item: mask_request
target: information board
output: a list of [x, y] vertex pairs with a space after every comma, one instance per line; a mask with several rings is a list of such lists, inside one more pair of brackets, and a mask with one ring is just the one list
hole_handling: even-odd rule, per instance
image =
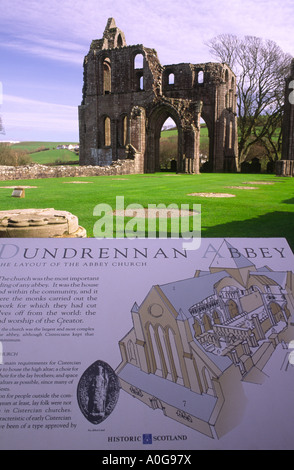
[[105, 239], [2, 239], [0, 245], [0, 329], [1, 353], [0, 376], [0, 449], [99, 450], [126, 450], [263, 449], [289, 449], [293, 447], [293, 388], [294, 370], [293, 366], [294, 256], [285, 239], [248, 239], [202, 239], [199, 249], [191, 249], [178, 239], [155, 240]]

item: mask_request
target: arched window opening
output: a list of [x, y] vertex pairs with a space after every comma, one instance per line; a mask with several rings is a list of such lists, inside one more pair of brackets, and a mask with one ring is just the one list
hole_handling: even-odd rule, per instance
[[123, 43], [123, 41], [121, 35], [122, 34], [119, 34], [117, 40], [117, 47], [122, 47]]
[[234, 90], [235, 84], [234, 77], [232, 77], [231, 83], [230, 96], [229, 101], [230, 101], [229, 105], [230, 109], [233, 109], [234, 107]]
[[228, 83], [229, 79], [229, 74], [227, 69], [226, 68], [225, 75], [225, 82]]
[[142, 74], [139, 79], [139, 88], [142, 92], [144, 89], [144, 78]]
[[178, 132], [176, 124], [172, 118], [168, 118], [164, 123], [162, 127], [160, 136], [159, 159], [160, 168], [162, 171], [166, 171], [177, 172], [178, 143]]
[[204, 82], [204, 73], [201, 69], [198, 73], [198, 77], [197, 78], [198, 84], [203, 84]]
[[106, 117], [104, 121], [104, 146], [107, 146], [105, 147], [111, 146], [111, 122], [109, 117]]
[[226, 93], [225, 98], [225, 106], [227, 110], [229, 107], [229, 93]]
[[144, 63], [144, 58], [143, 54], [139, 53], [135, 56], [134, 61], [134, 68], [137, 69], [143, 69]]
[[108, 94], [111, 93], [111, 63], [109, 58], [105, 58], [103, 64], [103, 92], [104, 94]]
[[175, 77], [174, 73], [169, 73], [168, 78], [168, 84], [170, 85], [174, 85], [175, 81]]
[[226, 146], [227, 130], [227, 121], [225, 117], [224, 119], [223, 134], [223, 144], [224, 148]]
[[122, 146], [126, 146], [127, 144], [127, 136], [128, 124], [128, 120], [127, 116], [124, 116], [122, 120], [122, 128], [121, 137], [122, 135], [121, 144]]
[[233, 124], [231, 121], [229, 124], [229, 140], [228, 145], [229, 149], [231, 149], [233, 144]]

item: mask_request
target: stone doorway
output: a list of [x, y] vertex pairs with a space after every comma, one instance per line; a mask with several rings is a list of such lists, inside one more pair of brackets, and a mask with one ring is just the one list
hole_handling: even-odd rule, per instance
[[159, 150], [160, 170], [164, 172], [177, 172], [178, 148], [178, 130], [176, 125], [174, 121], [170, 118], [165, 121], [161, 130]]
[[160, 145], [161, 131], [164, 124], [170, 117], [175, 124], [178, 132], [176, 162], [177, 172], [182, 166], [182, 161], [183, 157], [182, 152], [182, 140], [183, 136], [180, 118], [177, 112], [170, 106], [162, 104], [155, 107], [149, 118], [149, 124], [147, 130], [147, 145], [144, 169], [146, 173], [161, 171], [160, 156]]

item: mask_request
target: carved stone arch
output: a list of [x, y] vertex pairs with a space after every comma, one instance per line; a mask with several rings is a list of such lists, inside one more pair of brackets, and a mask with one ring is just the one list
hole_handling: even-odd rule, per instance
[[182, 122], [180, 114], [173, 106], [168, 103], [160, 103], [154, 107], [148, 116], [147, 137], [147, 149], [144, 168], [147, 173], [161, 170], [160, 169], [159, 158], [159, 149], [161, 129], [164, 123], [170, 116], [177, 126], [178, 134], [178, 147], [177, 166], [179, 169], [179, 163], [183, 157], [182, 153], [183, 143], [183, 133]]
[[178, 132], [178, 144], [177, 167], [179, 172], [183, 167], [184, 134], [183, 121], [183, 117], [177, 109], [168, 102], [163, 102], [156, 105], [152, 109], [148, 115], [147, 136], [147, 147], [144, 165], [144, 171], [148, 173], [160, 170], [159, 156], [160, 146], [159, 148], [160, 140], [161, 130], [164, 123], [169, 117], [172, 118], [176, 125]]

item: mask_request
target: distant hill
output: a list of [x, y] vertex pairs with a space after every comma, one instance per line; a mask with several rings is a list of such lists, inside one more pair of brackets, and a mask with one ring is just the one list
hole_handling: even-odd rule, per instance
[[58, 163], [74, 161], [78, 161], [78, 155], [73, 151], [69, 150], [65, 148], [58, 149], [57, 147], [63, 146], [74, 145], [80, 145], [75, 142], [58, 142], [36, 141], [24, 141], [22, 142], [16, 143], [10, 146], [13, 148], [26, 151], [30, 156], [34, 163], [45, 164], [52, 164], [58, 162]]

